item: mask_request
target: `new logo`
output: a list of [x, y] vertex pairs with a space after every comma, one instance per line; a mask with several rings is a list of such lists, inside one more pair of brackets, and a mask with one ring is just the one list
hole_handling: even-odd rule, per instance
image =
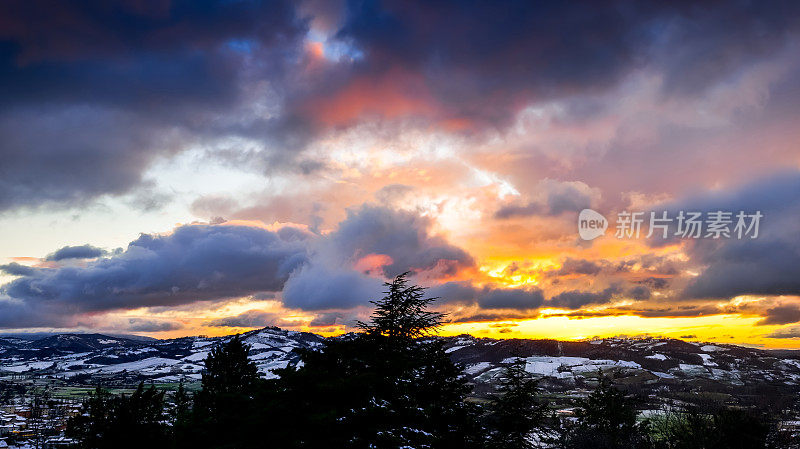
[[608, 226], [608, 222], [604, 216], [594, 210], [588, 209], [583, 209], [578, 216], [578, 230], [580, 237], [584, 240], [592, 240], [604, 234]]

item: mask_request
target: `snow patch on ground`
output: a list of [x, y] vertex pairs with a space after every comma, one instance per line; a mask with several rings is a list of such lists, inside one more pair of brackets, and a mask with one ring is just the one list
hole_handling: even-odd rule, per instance
[[487, 362], [480, 362], [478, 363], [469, 365], [464, 371], [469, 374], [474, 375], [478, 373], [491, 367], [491, 363]]
[[703, 360], [703, 364], [707, 366], [717, 366], [717, 363], [713, 362], [712, 359], [712, 355], [708, 354], [698, 354]]
[[721, 347], [713, 345], [705, 345], [700, 347], [700, 350], [707, 352], [723, 351], [726, 349]]

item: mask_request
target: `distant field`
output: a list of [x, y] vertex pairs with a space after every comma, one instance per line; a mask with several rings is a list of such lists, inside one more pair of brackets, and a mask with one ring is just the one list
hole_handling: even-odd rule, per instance
[[[97, 386], [87, 385], [66, 385], [63, 381], [56, 379], [16, 380], [2, 379], [7, 383], [22, 385], [32, 394], [46, 394], [55, 399], [66, 399], [81, 400], [87, 397], [96, 391]], [[124, 386], [101, 386], [112, 394], [130, 394], [134, 392], [137, 386], [133, 384]], [[146, 386], [154, 385], [156, 389], [166, 391], [177, 391], [180, 384], [174, 383], [145, 383]], [[184, 387], [187, 391], [194, 392], [201, 390], [201, 382], [184, 383]]]

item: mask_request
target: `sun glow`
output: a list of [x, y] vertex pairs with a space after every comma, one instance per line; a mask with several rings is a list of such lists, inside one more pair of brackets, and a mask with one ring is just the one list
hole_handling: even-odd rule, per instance
[[779, 326], [755, 326], [759, 318], [742, 316], [733, 314], [685, 318], [647, 318], [636, 316], [610, 316], [575, 319], [562, 316], [554, 317], [543, 316], [537, 319], [496, 321], [446, 324], [440, 334], [450, 336], [465, 334], [495, 338], [523, 338], [540, 339], [583, 340], [589, 338], [606, 338], [618, 336], [641, 337], [664, 337], [695, 341], [736, 344], [770, 348], [800, 348], [800, 341], [788, 339], [777, 340], [765, 337]]

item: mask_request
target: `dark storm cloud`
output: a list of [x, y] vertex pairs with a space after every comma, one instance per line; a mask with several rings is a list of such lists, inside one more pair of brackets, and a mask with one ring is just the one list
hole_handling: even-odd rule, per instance
[[329, 237], [332, 251], [341, 256], [357, 259], [370, 254], [381, 254], [389, 256], [393, 262], [383, 268], [384, 273], [388, 278], [407, 271], [418, 271], [435, 270], [441, 274], [454, 274], [458, 269], [474, 265], [474, 261], [470, 255], [462, 249], [449, 244], [444, 238], [430, 235], [431, 220], [415, 213], [376, 206], [363, 206], [357, 209], [348, 210], [348, 216]]
[[314, 327], [327, 327], [337, 325], [344, 325], [350, 327], [356, 326], [358, 321], [364, 318], [353, 312], [348, 313], [334, 312], [328, 312], [326, 313], [319, 313], [309, 322], [309, 326]]
[[642, 317], [650, 318], [673, 317], [695, 317], [712, 315], [716, 315], [722, 313], [720, 309], [712, 305], [704, 306], [699, 306], [692, 305], [688, 306], [682, 306], [666, 308], [646, 308], [638, 309], [630, 307], [627, 308], [623, 307], [618, 310], [629, 310], [631, 314]]
[[533, 289], [513, 288], [501, 289], [486, 289], [482, 291], [478, 298], [477, 302], [480, 307], [484, 309], [503, 309], [526, 310], [537, 309], [544, 303], [544, 297], [541, 289]]
[[0, 265], [0, 271], [13, 276], [29, 276], [34, 274], [37, 272], [37, 268], [27, 266], [14, 262], [4, 265]]
[[476, 304], [483, 309], [500, 309], [529, 310], [538, 309], [544, 302], [543, 292], [537, 288], [505, 288], [488, 286], [477, 287], [466, 281], [454, 281], [431, 287], [428, 291], [430, 296], [439, 298], [442, 303], [460, 303], [469, 305]]
[[776, 330], [773, 332], [767, 335], [767, 338], [800, 338], [800, 327], [794, 326], [795, 327], [790, 327]]
[[286, 323], [280, 314], [265, 312], [257, 310], [250, 310], [239, 315], [231, 317], [227, 317], [214, 320], [207, 324], [208, 326], [219, 327], [243, 327], [248, 328], [274, 326], [285, 326]]
[[536, 314], [532, 316], [528, 313], [517, 313], [506, 310], [501, 312], [488, 312], [476, 313], [478, 314], [448, 316], [448, 322], [455, 323], [484, 322], [498, 321], [535, 318]]
[[649, 277], [643, 280], [635, 281], [638, 283], [647, 286], [652, 289], [659, 290], [666, 288], [669, 284], [668, 280], [664, 278], [654, 277]]
[[[315, 1], [302, 5], [286, 1], [79, 1], [10, 0], [0, 6], [0, 210], [44, 204], [68, 207], [108, 194], [121, 195], [143, 186], [143, 174], [158, 156], [171, 156], [196, 143], [212, 148], [215, 139], [245, 136], [264, 146], [257, 150], [209, 149], [209, 157], [261, 171], [289, 170], [309, 174], [325, 169], [325, 162], [302, 156], [301, 151], [340, 116], [339, 104], [366, 104], [366, 115], [378, 115], [397, 98], [410, 99], [409, 115], [431, 115], [443, 122], [466, 122], [471, 130], [504, 124], [530, 102], [606, 89], [642, 66], [657, 71], [665, 76], [665, 94], [692, 94], [737, 73], [738, 69], [778, 50], [797, 27], [798, 2], [641, 2], [632, 0], [561, 2], [445, 2], [353, 1], [345, 7]], [[312, 19], [333, 35], [330, 46], [342, 49], [340, 60], [328, 60], [310, 71], [304, 46]], [[519, 204], [498, 212], [498, 217], [535, 213], [543, 206], [550, 215], [582, 207], [584, 198], [561, 195], [541, 203]], [[569, 115], [577, 118], [598, 113], [593, 106], [571, 107]], [[269, 116], [252, 112], [254, 101], [279, 111]], [[342, 94], [344, 101], [327, 109], [318, 106]], [[353, 91], [365, 101], [348, 102]], [[255, 91], [266, 84], [269, 95]], [[152, 208], [151, 201], [133, 207]]]
[[679, 307], [661, 308], [614, 307], [616, 308], [595, 311], [591, 311], [579, 310], [572, 312], [560, 314], [550, 314], [547, 316], [561, 316], [573, 318], [609, 317], [614, 316], [636, 316], [648, 318], [665, 318], [696, 317], [714, 315], [718, 315], [725, 312], [717, 307], [713, 306], [677, 306]]
[[[290, 2], [222, 1], [195, 2], [190, 0], [130, 2], [76, 2], [12, 1], [0, 3], [0, 160], [0, 209], [45, 203], [68, 206], [105, 194], [121, 194], [141, 185], [143, 172], [157, 155], [168, 155], [180, 150], [192, 138], [176, 141], [181, 134], [200, 139], [206, 133], [241, 133], [243, 129], [218, 129], [213, 118], [222, 113], [230, 117], [242, 101], [242, 87], [249, 76], [281, 84], [289, 60], [295, 59], [307, 27]], [[247, 60], [260, 57], [265, 60], [254, 69]], [[264, 129], [276, 124], [258, 123]]]
[[495, 218], [502, 219], [540, 215], [556, 216], [566, 212], [572, 212], [576, 213], [583, 209], [591, 208], [593, 191], [585, 184], [580, 182], [561, 182], [547, 179], [541, 182], [538, 187], [544, 197], [538, 201], [532, 201], [525, 205], [507, 205], [502, 207], [495, 212]]
[[584, 259], [578, 259], [567, 257], [562, 263], [561, 268], [555, 273], [560, 276], [577, 274], [586, 275], [597, 275], [602, 269], [601, 263], [606, 261], [597, 262]]
[[355, 307], [369, 305], [369, 301], [377, 299], [382, 296], [383, 282], [379, 279], [373, 278], [352, 270], [339, 268], [329, 268], [315, 263], [296, 271], [287, 282], [283, 291], [283, 303], [286, 307], [312, 311], [330, 309], [350, 309]]
[[619, 262], [615, 268], [617, 272], [645, 272], [657, 275], [671, 276], [679, 274], [680, 270], [678, 264], [673, 260], [667, 257], [653, 254], [644, 254], [627, 259]]
[[627, 294], [632, 298], [636, 300], [645, 300], [651, 298], [651, 293], [650, 289], [644, 286], [640, 285], [630, 289]]
[[[314, 234], [299, 228], [287, 226], [271, 231], [258, 227], [227, 225], [187, 225], [176, 228], [168, 235], [143, 234], [126, 247], [80, 266], [29, 267], [14, 263], [0, 266], [3, 272], [19, 277], [0, 287], [0, 327], [51, 326], [75, 326], [81, 316], [94, 313], [150, 307], [168, 307], [229, 298], [251, 296], [256, 299], [280, 299], [285, 307], [313, 311], [356, 308], [382, 296], [385, 289], [379, 273], [365, 274], [358, 264], [361, 257], [371, 254], [388, 255], [393, 261], [385, 268], [387, 272], [417, 270], [428, 275], [447, 274], [461, 267], [471, 266], [472, 260], [468, 254], [440, 237], [429, 235], [429, 220], [408, 212], [366, 206], [353, 211], [337, 230], [327, 235]], [[96, 257], [98, 248], [88, 246], [63, 248], [52, 255], [51, 260], [79, 257]], [[495, 301], [514, 301], [490, 289], [481, 293]]]
[[796, 35], [800, 21], [800, 5], [790, 0], [773, 1], [740, 1], [721, 4], [714, 2], [674, 2], [676, 15], [659, 18], [657, 26], [666, 33], [652, 46], [652, 57], [664, 76], [664, 92], [685, 95], [696, 95], [722, 78], [777, 51], [789, 36]]
[[256, 292], [281, 290], [292, 271], [306, 262], [308, 257], [306, 247], [302, 242], [284, 240], [277, 233], [254, 227], [201, 225], [180, 227], [168, 236], [142, 235], [130, 244], [124, 252], [88, 263], [85, 267], [40, 268], [2, 286], [0, 292], [8, 298], [0, 303], [0, 326], [23, 326], [30, 322], [46, 322], [62, 315], [76, 315], [93, 312], [156, 306], [172, 306], [205, 300], [248, 295]]
[[544, 1], [540, 2], [407, 2], [398, 1], [353, 1], [349, 3], [344, 26], [339, 33], [339, 38], [351, 43], [365, 54], [360, 70], [375, 75], [397, 66], [421, 74], [438, 99], [451, 114], [492, 123], [503, 122], [528, 100], [600, 89], [612, 85], [632, 70], [651, 65], [666, 73], [668, 90], [696, 92], [727, 76], [754, 59], [774, 51], [798, 25], [798, 4], [790, 1], [766, 2], [669, 2], [621, 0], [606, 2], [583, 1], [575, 2]]
[[792, 305], [783, 305], [767, 309], [764, 314], [764, 318], [756, 323], [759, 325], [777, 325], [794, 323], [800, 321], [800, 308]]
[[741, 210], [751, 214], [758, 210], [764, 215], [761, 220], [758, 238], [749, 238], [694, 239], [689, 241], [688, 252], [693, 263], [707, 267], [687, 285], [683, 295], [690, 298], [728, 298], [743, 294], [765, 295], [800, 294], [800, 238], [800, 226], [796, 213], [800, 208], [800, 172], [792, 172], [777, 175], [742, 187], [733, 192], [705, 195], [680, 203], [675, 209], [706, 211], [719, 210], [737, 212]]
[[128, 319], [128, 321], [126, 330], [132, 332], [161, 332], [178, 330], [183, 328], [182, 324], [178, 322], [157, 320], [134, 318]]
[[229, 102], [235, 91], [241, 54], [278, 46], [294, 45], [306, 30], [306, 23], [299, 18], [292, 3], [284, 1], [212, 1], [198, 2], [189, 0], [132, 2], [72, 1], [58, 2], [11, 0], [1, 4], [2, 29], [0, 36], [0, 74], [3, 104], [38, 102], [77, 102], [150, 108], [156, 104], [169, 108], [174, 102], [195, 104]]
[[164, 126], [130, 112], [85, 106], [56, 105], [13, 109], [9, 111], [0, 111], [0, 157], [3, 162], [0, 166], [0, 210], [21, 206], [33, 206], [43, 203], [67, 206], [83, 203], [103, 194], [121, 194], [136, 186], [142, 185], [142, 174], [156, 154], [172, 154], [175, 145], [171, 138], [163, 134]]
[[105, 255], [106, 251], [100, 248], [87, 244], [83, 245], [77, 246], [66, 246], [59, 249], [46, 257], [46, 261], [59, 261], [69, 259], [88, 259], [95, 258]]
[[619, 292], [619, 288], [611, 286], [599, 292], [583, 291], [573, 290], [560, 293], [550, 298], [547, 303], [547, 306], [552, 307], [574, 309], [578, 309], [587, 305], [608, 303], [611, 299], [613, 295]]
[[342, 320], [343, 316], [341, 313], [331, 312], [333, 313], [323, 313], [316, 316], [309, 324], [309, 326], [314, 327], [324, 327], [331, 326], [335, 325], [338, 321]]

